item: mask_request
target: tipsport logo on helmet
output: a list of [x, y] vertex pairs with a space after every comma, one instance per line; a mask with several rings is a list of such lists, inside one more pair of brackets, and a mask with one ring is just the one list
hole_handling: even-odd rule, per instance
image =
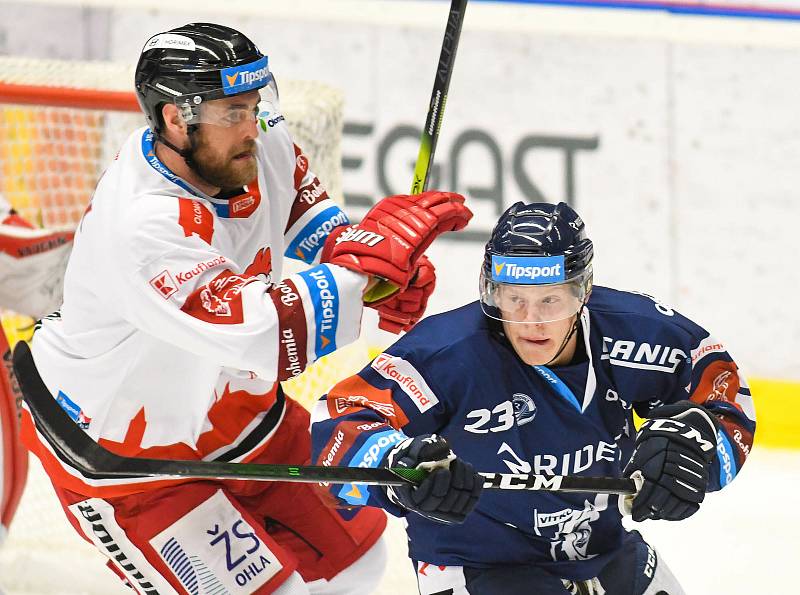
[[251, 63], [224, 69], [220, 72], [222, 84], [222, 88], [225, 95], [230, 95], [237, 94], [264, 87], [269, 81], [272, 76], [268, 67], [268, 58], [265, 56], [260, 59]]
[[545, 257], [515, 257], [492, 255], [492, 280], [499, 283], [522, 284], [546, 284], [562, 282], [565, 278], [564, 255]]

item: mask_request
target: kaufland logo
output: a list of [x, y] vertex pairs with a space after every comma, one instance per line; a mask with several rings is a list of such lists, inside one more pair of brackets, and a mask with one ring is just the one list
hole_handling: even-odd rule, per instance
[[565, 280], [564, 255], [544, 257], [513, 257], [492, 255], [492, 280], [496, 282], [519, 284], [541, 284], [561, 282]]
[[226, 263], [227, 262], [224, 256], [219, 256], [219, 257], [205, 262], [201, 262], [197, 264], [191, 269], [187, 271], [177, 273], [175, 279], [178, 284], [182, 284], [201, 274], [206, 271]]
[[168, 271], [164, 270], [150, 280], [150, 284], [165, 300], [177, 292], [177, 284]]
[[253, 89], [262, 87], [271, 79], [271, 74], [268, 68], [267, 56], [258, 60], [248, 64], [227, 68], [221, 71], [221, 76], [223, 92], [227, 95], [241, 93]]
[[370, 366], [382, 376], [397, 383], [402, 390], [409, 396], [419, 410], [423, 413], [438, 403], [438, 399], [419, 372], [411, 363], [402, 358], [385, 353], [380, 353], [373, 361]]

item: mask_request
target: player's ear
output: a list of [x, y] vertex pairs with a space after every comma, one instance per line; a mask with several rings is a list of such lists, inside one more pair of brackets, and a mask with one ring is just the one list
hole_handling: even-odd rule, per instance
[[161, 114], [163, 122], [163, 130], [169, 134], [181, 136], [187, 133], [187, 127], [186, 123], [177, 106], [171, 103], [165, 103], [160, 110], [162, 110]]

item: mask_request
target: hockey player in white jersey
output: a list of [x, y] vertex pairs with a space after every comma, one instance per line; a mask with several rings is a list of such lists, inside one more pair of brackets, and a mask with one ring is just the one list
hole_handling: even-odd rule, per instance
[[[516, 203], [501, 216], [486, 247], [480, 279], [480, 300], [422, 321], [363, 370], [333, 387], [315, 409], [312, 432], [314, 459], [328, 465], [371, 467], [435, 467], [419, 486], [330, 486], [331, 494], [347, 505], [379, 506], [405, 519], [420, 595], [680, 595], [684, 592], [658, 553], [636, 532], [623, 528], [618, 496], [513, 490], [485, 490], [478, 471], [615, 477], [641, 475], [643, 486], [632, 502], [632, 520], [659, 519], [678, 521], [696, 513], [707, 492], [722, 489], [733, 480], [751, 451], [756, 418], [748, 386], [723, 344], [697, 324], [648, 296], [593, 285], [593, 245], [578, 214], [565, 203]], [[637, 432], [632, 412], [646, 419]]]
[[[46, 318], [32, 338], [32, 356], [38, 371], [54, 398], [91, 437], [121, 456], [300, 464], [310, 461], [309, 415], [283, 391], [279, 382], [300, 374], [308, 364], [358, 337], [363, 304], [374, 306], [395, 328], [410, 325], [421, 313], [408, 305], [409, 298], [421, 307], [431, 287], [430, 268], [421, 253], [440, 232], [462, 229], [471, 215], [458, 194], [438, 192], [383, 198], [355, 227], [327, 195], [299, 147], [293, 144], [279, 109], [277, 88], [265, 55], [242, 33], [223, 26], [198, 22], [156, 35], [145, 43], [135, 74], [136, 92], [150, 127], [133, 132], [102, 178], [78, 228], [66, 275], [64, 302], [60, 314]], [[312, 484], [152, 479], [107, 480], [84, 476], [55, 457], [38, 434], [28, 411], [23, 413], [23, 440], [43, 462], [74, 528], [108, 557], [108, 565], [139, 593], [369, 593], [385, 561], [380, 536], [386, 523], [381, 510], [339, 511], [328, 506], [321, 488]], [[306, 262], [311, 268], [282, 280], [283, 255]]]

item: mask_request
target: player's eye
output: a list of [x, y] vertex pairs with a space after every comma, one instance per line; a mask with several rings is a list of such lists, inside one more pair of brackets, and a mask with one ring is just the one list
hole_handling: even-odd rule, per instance
[[223, 120], [226, 124], [235, 125], [249, 119], [255, 120], [257, 113], [257, 108], [250, 110], [243, 108], [235, 108], [229, 110], [223, 118]]

